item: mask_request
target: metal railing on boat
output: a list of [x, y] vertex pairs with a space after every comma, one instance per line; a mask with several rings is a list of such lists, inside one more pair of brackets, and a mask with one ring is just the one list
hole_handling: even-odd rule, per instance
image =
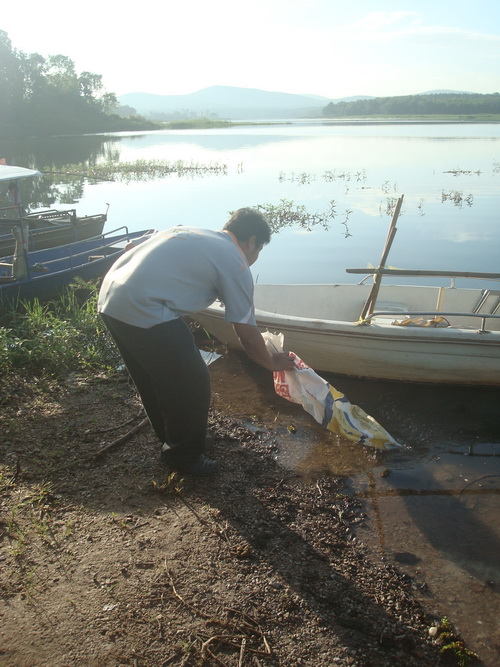
[[[38, 253], [46, 253], [47, 249], [28, 253], [30, 261], [28, 267], [28, 277], [36, 278], [35, 273], [42, 275], [48, 271], [54, 272], [69, 268], [74, 269], [82, 264], [98, 260], [118, 252], [122, 249], [117, 245], [121, 243], [126, 243], [129, 239], [129, 232], [126, 225], [116, 229], [82, 241], [73, 242], [65, 245], [55, 247], [50, 249], [56, 256], [51, 259], [44, 260], [39, 265], [36, 261]], [[56, 264], [62, 265], [59, 269]]]
[[[368, 274], [366, 268], [345, 269], [347, 273], [360, 274], [365, 274], [365, 278], [360, 283], [373, 275], [375, 282], [363, 308], [359, 323], [368, 322], [375, 316], [401, 315], [401, 311], [375, 311], [378, 294], [381, 284], [382, 276], [387, 275], [393, 276], [432, 277], [447, 277], [451, 279], [450, 287], [438, 287], [438, 297], [436, 306], [433, 311], [404, 311], [404, 315], [421, 316], [448, 316], [475, 317], [484, 318], [479, 331], [487, 333], [485, 320], [489, 318], [500, 318], [496, 314], [500, 308], [500, 290], [484, 289], [477, 303], [471, 312], [441, 312], [441, 305], [445, 289], [455, 289], [454, 278], [461, 278], [500, 281], [500, 273], [459, 271], [423, 270], [389, 269], [391, 268], [378, 267]], [[479, 312], [491, 297], [497, 301], [492, 305], [489, 313]]]
[[401, 317], [403, 314], [406, 318], [413, 317], [435, 317], [437, 316], [446, 318], [450, 317], [469, 318], [478, 318], [482, 320], [480, 329], [477, 330], [478, 333], [490, 333], [486, 328], [486, 319], [495, 319], [500, 320], [500, 315], [494, 314], [470, 312], [454, 312], [430, 310], [428, 311], [392, 311], [384, 310], [382, 311], [375, 311], [365, 316], [365, 317], [359, 324], [370, 324], [371, 320], [377, 317]]
[[[359, 323], [365, 323], [373, 316], [383, 276], [414, 276], [418, 277], [427, 276], [451, 278], [451, 288], [454, 288], [455, 278], [464, 278], [500, 280], [500, 273], [471, 272], [459, 271], [439, 271], [395, 269], [386, 268], [387, 259], [397, 231], [397, 222], [405, 195], [401, 195], [397, 200], [380, 260], [379, 266], [370, 271], [366, 268], [356, 269], [345, 269], [349, 273], [366, 274], [360, 285], [369, 277], [373, 277], [373, 284], [361, 311]], [[438, 300], [436, 307], [436, 311], [443, 315], [440, 310], [445, 288], [439, 288]], [[479, 302], [486, 301], [491, 292], [488, 295], [482, 294]], [[491, 311], [495, 312], [498, 308], [500, 300]], [[478, 315], [488, 316], [492, 314], [482, 313]], [[475, 311], [480, 307], [476, 304]], [[475, 312], [470, 315], [476, 316]]]

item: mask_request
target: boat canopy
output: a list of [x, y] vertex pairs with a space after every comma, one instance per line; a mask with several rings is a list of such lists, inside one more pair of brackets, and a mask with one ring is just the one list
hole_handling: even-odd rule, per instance
[[0, 165], [0, 181], [12, 180], [16, 180], [24, 178], [32, 178], [41, 175], [39, 171], [16, 166], [4, 165]]

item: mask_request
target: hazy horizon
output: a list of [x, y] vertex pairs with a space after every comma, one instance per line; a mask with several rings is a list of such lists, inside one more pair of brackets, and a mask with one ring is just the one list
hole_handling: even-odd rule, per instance
[[[255, 87], [249, 88], [241, 86], [226, 86], [214, 84], [210, 86], [180, 94], [162, 93], [153, 92], [145, 90], [130, 90], [118, 96], [121, 97], [128, 95], [153, 95], [161, 97], [180, 97], [192, 95], [212, 89], [222, 88], [237, 89], [248, 91], [252, 90], [267, 93], [283, 95], [292, 95], [298, 97], [304, 97], [307, 99], [316, 99], [321, 102], [321, 100], [344, 99], [346, 98], [335, 98], [327, 97], [313, 93], [291, 93], [281, 90], [267, 90]], [[454, 90], [447, 88], [445, 89], [439, 89], [407, 92], [403, 95], [414, 95], [447, 93], [452, 94], [494, 94], [500, 91], [492, 91], [484, 93], [478, 93], [474, 90]], [[357, 94], [346, 96], [344, 97], [392, 97], [393, 95], [388, 96], [384, 95], [367, 95], [361, 92]]]

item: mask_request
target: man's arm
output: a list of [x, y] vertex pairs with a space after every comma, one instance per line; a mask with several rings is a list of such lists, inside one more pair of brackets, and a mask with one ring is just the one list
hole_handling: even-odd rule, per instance
[[293, 359], [285, 353], [281, 353], [274, 355], [270, 355], [267, 349], [263, 338], [259, 330], [256, 326], [245, 324], [233, 323], [234, 329], [245, 351], [251, 359], [268, 370], [274, 371], [289, 370], [293, 369], [294, 365]]

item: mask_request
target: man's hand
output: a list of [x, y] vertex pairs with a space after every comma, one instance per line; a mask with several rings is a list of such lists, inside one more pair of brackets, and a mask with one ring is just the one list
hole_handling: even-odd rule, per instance
[[284, 371], [293, 370], [294, 366], [294, 362], [293, 358], [286, 353], [280, 353], [271, 356], [272, 362], [274, 367], [271, 369], [274, 371]]
[[270, 355], [267, 349], [262, 335], [257, 327], [252, 325], [234, 323], [233, 327], [243, 347], [250, 358], [257, 363], [267, 369], [273, 371], [292, 370], [294, 366], [294, 360], [285, 353]]

